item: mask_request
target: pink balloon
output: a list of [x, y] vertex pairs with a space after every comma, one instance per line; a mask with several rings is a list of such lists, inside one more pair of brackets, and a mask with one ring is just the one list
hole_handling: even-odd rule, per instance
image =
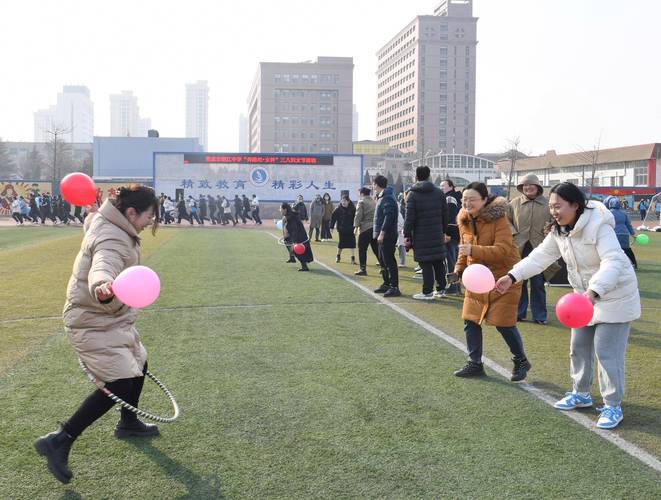
[[487, 293], [494, 289], [495, 285], [495, 278], [489, 268], [481, 264], [474, 264], [467, 266], [463, 273], [461, 279], [466, 289], [474, 293]]
[[594, 311], [594, 307], [592, 303], [588, 298], [581, 294], [574, 292], [565, 295], [556, 303], [556, 315], [559, 321], [567, 327], [576, 329], [581, 328], [589, 324], [593, 317]]
[[138, 265], [127, 268], [117, 276], [112, 285], [112, 289], [115, 295], [120, 301], [129, 306], [135, 308], [143, 308], [152, 304], [158, 297], [160, 293], [160, 280], [157, 274], [151, 269], [145, 266]]

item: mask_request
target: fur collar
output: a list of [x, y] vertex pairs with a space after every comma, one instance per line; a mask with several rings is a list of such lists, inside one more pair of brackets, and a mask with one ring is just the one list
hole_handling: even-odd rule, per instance
[[[492, 222], [495, 220], [506, 216], [508, 211], [508, 203], [506, 199], [502, 197], [489, 196], [486, 204], [480, 211], [476, 219], [486, 222]], [[471, 220], [471, 216], [466, 210], [462, 208], [457, 217], [458, 223], [465, 225], [469, 224]]]

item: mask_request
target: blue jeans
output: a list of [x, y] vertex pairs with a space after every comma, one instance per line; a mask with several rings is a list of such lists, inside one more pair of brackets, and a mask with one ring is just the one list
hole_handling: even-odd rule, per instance
[[[529, 303], [532, 314], [532, 319], [538, 321], [546, 321], [547, 317], [545, 281], [542, 274], [538, 274], [528, 280], [524, 280], [522, 284], [522, 291], [518, 308], [517, 316], [519, 320], [525, 319]], [[530, 289], [530, 300], [529, 302], [528, 285]]]
[[458, 253], [458, 246], [459, 242], [455, 240], [451, 240], [446, 243], [446, 252], [447, 272], [450, 273], [454, 272], [454, 269], [456, 264]]

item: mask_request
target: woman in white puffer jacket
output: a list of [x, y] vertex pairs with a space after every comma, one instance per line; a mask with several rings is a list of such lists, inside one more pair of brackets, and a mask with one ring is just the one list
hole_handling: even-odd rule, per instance
[[639, 318], [641, 311], [637, 280], [633, 267], [621, 248], [614, 230], [614, 216], [601, 202], [586, 201], [582, 190], [570, 183], [561, 183], [551, 189], [549, 200], [550, 212], [555, 221], [552, 229], [541, 245], [513, 267], [507, 275], [499, 279], [495, 289], [503, 293], [514, 283], [538, 274], [562, 256], [566, 264], [568, 279], [575, 292], [586, 295], [594, 305], [594, 315], [589, 325], [579, 329], [572, 329], [570, 354], [573, 389], [554, 405], [557, 409], [568, 410], [593, 405], [590, 393], [593, 376], [593, 357], [597, 357], [599, 386], [604, 403], [597, 427], [608, 429], [616, 427], [623, 419], [621, 404], [623, 398], [625, 373], [624, 360], [631, 322]]

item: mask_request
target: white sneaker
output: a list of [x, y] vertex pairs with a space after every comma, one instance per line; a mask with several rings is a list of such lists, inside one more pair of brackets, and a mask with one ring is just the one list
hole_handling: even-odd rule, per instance
[[446, 293], [445, 290], [440, 290], [442, 291], [434, 291], [433, 293], [433, 297], [436, 298], [442, 298], [446, 297]]
[[420, 293], [413, 295], [412, 298], [418, 300], [433, 300], [434, 298], [434, 294], [432, 293], [427, 294], [421, 293]]

